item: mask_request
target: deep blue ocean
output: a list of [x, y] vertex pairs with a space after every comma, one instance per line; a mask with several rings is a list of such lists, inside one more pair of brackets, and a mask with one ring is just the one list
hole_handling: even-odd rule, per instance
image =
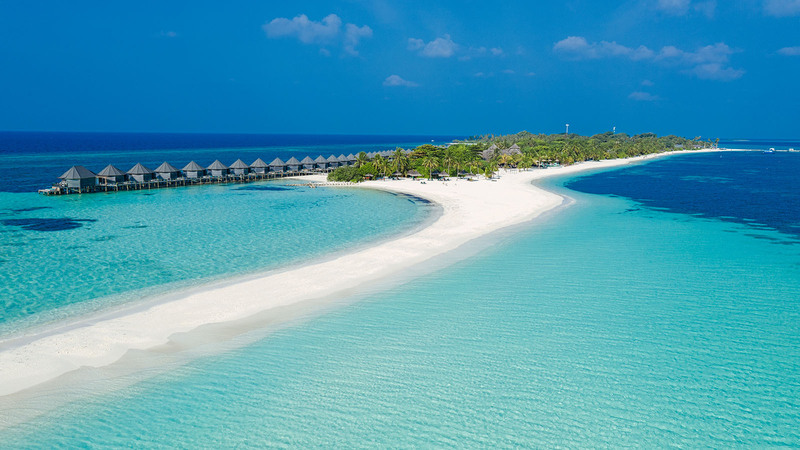
[[97, 173], [108, 164], [113, 164], [125, 172], [138, 162], [154, 169], [166, 160], [179, 169], [192, 160], [203, 166], [207, 166], [217, 159], [228, 165], [240, 158], [249, 164], [260, 157], [268, 163], [277, 157], [286, 160], [293, 156], [298, 158], [324, 156], [388, 150], [394, 150], [397, 146], [410, 148], [427, 143], [442, 144], [461, 137], [451, 136], [334, 135], [229, 134], [130, 133], [29, 132], [0, 132], [0, 163], [4, 169], [0, 173], [0, 192], [31, 192], [52, 185], [71, 165], [82, 165]]
[[[100, 370], [75, 375], [86, 381], [70, 392], [44, 391], [22, 403], [0, 401], [0, 446], [6, 448], [81, 447], [630, 447], [796, 448], [800, 446], [800, 213], [800, 153], [765, 153], [755, 151], [678, 155], [621, 168], [543, 181], [543, 185], [575, 200], [571, 205], [526, 225], [502, 232], [444, 258], [421, 276], [396, 285], [363, 290], [317, 314], [235, 338], [216, 351], [177, 362], [158, 352], [140, 357], [164, 362], [162, 370], [124, 373]], [[365, 202], [392, 211], [407, 203], [414, 211], [426, 206], [381, 195], [370, 198], [342, 198], [338, 204]], [[191, 240], [209, 244], [218, 240], [198, 225]], [[306, 203], [331, 195], [318, 188], [302, 194]], [[329, 214], [329, 203], [322, 202], [303, 214]], [[246, 233], [248, 223], [265, 219], [255, 213], [236, 226]], [[418, 223], [409, 210], [400, 228]], [[331, 224], [328, 239], [339, 241], [336, 224]], [[8, 428], [15, 417], [36, 415]], [[74, 216], [87, 219], [94, 204]], [[173, 198], [147, 199], [174, 206]], [[375, 218], [373, 230], [389, 225]], [[77, 230], [91, 230], [99, 220]], [[136, 253], [124, 244], [118, 251]], [[26, 282], [17, 289], [34, 289]]]

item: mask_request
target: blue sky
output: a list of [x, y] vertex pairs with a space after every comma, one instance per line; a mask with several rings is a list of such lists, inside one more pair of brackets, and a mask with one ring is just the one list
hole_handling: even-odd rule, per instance
[[507, 0], [503, 2], [451, 1], [246, 1], [29, 2], [0, 0], [0, 82], [3, 102], [0, 111], [0, 130], [13, 130], [402, 134], [460, 134], [531, 132], [560, 132], [568, 122], [574, 132], [586, 134], [608, 131], [673, 133], [691, 137], [800, 137], [800, 0], [742, 0], [734, 2], [679, 0], [581, 1], [542, 2]]

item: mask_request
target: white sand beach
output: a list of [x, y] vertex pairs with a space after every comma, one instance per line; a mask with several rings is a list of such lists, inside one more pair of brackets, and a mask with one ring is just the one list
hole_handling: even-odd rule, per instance
[[[168, 343], [173, 335], [192, 331], [204, 325], [237, 321], [281, 307], [308, 300], [328, 297], [338, 292], [357, 292], [360, 286], [409, 269], [420, 263], [452, 250], [474, 239], [502, 228], [528, 221], [562, 204], [563, 197], [534, 186], [531, 182], [541, 178], [634, 163], [644, 158], [581, 163], [572, 166], [539, 170], [502, 172], [496, 181], [483, 180], [475, 181], [460, 180], [423, 182], [408, 180], [371, 181], [357, 186], [413, 195], [440, 204], [442, 215], [427, 227], [393, 240], [290, 270], [274, 272], [232, 283], [213, 285], [204, 290], [191, 291], [120, 314], [93, 318], [38, 334], [0, 343], [0, 397], [28, 389], [82, 367], [100, 367], [114, 363], [131, 350], [151, 349]], [[304, 177], [309, 181], [324, 181], [324, 176]]]

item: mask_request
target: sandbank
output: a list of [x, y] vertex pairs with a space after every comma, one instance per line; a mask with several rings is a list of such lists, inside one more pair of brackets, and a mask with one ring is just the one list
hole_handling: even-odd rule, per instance
[[[635, 163], [665, 155], [660, 154], [627, 159], [586, 162], [564, 167], [523, 171], [501, 171], [498, 180], [413, 181], [408, 179], [363, 182], [357, 188], [368, 188], [412, 195], [437, 203], [442, 209], [442, 214], [427, 227], [391, 240], [291, 270], [272, 272], [237, 282], [210, 286], [206, 289], [189, 291], [171, 297], [169, 301], [152, 304], [120, 315], [89, 319], [57, 329], [26, 336], [13, 342], [0, 342], [0, 397], [26, 390], [83, 367], [102, 367], [118, 361], [129, 351], [150, 349], [167, 344], [173, 335], [189, 332], [203, 326], [238, 321], [301, 302], [328, 297], [336, 293], [356, 292], [360, 286], [409, 269], [425, 261], [455, 249], [472, 240], [497, 230], [528, 221], [562, 204], [563, 197], [531, 184], [538, 179]], [[309, 182], [324, 181], [324, 175], [303, 177]]]

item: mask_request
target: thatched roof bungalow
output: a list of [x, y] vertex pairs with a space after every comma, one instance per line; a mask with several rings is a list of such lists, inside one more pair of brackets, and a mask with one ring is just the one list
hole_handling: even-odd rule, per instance
[[207, 167], [207, 169], [212, 177], [220, 177], [227, 176], [229, 172], [229, 167], [225, 165], [218, 160], [215, 160], [211, 165]]
[[339, 166], [338, 158], [334, 155], [330, 155], [327, 159], [328, 167], [331, 168], [335, 168]]
[[504, 154], [513, 155], [511, 156], [522, 154], [520, 147], [516, 144], [513, 144], [511, 147], [502, 151]]
[[484, 160], [488, 160], [492, 158], [495, 154], [498, 149], [497, 145], [493, 144], [491, 146], [482, 152], [481, 151], [481, 156]]
[[315, 167], [315, 162], [308, 156], [305, 157], [305, 158], [300, 161], [303, 170], [313, 170]]
[[302, 165], [301, 162], [294, 157], [291, 157], [286, 163], [286, 167], [288, 171], [293, 172], [299, 172]]
[[110, 164], [102, 170], [97, 174], [97, 181], [101, 184], [115, 184], [123, 182], [126, 180], [126, 174], [118, 168]]
[[238, 159], [229, 167], [235, 175], [244, 175], [248, 174], [250, 170], [250, 166], [245, 163], [240, 159]]
[[315, 168], [318, 169], [324, 170], [328, 168], [328, 165], [327, 158], [321, 155], [320, 155], [314, 160], [315, 164]]
[[195, 179], [204, 177], [206, 171], [204, 167], [201, 166], [194, 161], [189, 162], [182, 170], [185, 177]]
[[76, 188], [81, 189], [85, 187], [95, 186], [97, 181], [96, 174], [92, 172], [83, 166], [73, 166], [59, 177], [68, 188]]
[[279, 158], [275, 158], [270, 164], [269, 167], [269, 171], [274, 172], [284, 172], [287, 168], [287, 163], [283, 161]]
[[262, 174], [266, 173], [269, 169], [269, 165], [259, 158], [250, 164], [250, 168], [253, 173]]
[[154, 171], [148, 168], [140, 163], [138, 163], [130, 169], [127, 173], [130, 179], [137, 182], [141, 183], [151, 181], [154, 177]]
[[157, 178], [164, 180], [173, 180], [179, 178], [180, 170], [165, 161], [154, 171]]

